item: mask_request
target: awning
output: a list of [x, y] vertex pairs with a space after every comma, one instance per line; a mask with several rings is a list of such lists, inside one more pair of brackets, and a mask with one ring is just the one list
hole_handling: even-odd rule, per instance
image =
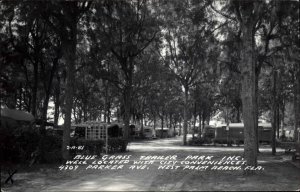
[[17, 110], [5, 108], [3, 109], [1, 109], [1, 117], [5, 117], [13, 119], [17, 121], [26, 121], [31, 122], [35, 120], [34, 116], [33, 115], [29, 113], [24, 111]]

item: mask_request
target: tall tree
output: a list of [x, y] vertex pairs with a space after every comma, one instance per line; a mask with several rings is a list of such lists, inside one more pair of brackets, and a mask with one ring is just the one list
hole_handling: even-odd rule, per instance
[[204, 81], [205, 75], [209, 70], [208, 64], [211, 58], [216, 57], [215, 40], [212, 34], [214, 25], [215, 23], [208, 20], [206, 9], [207, 4], [204, 2], [198, 3], [194, 3], [190, 1], [175, 1], [166, 3], [165, 18], [166, 18], [165, 25], [165, 39], [166, 43], [165, 48], [166, 48], [165, 59], [178, 82], [182, 85], [184, 94], [184, 111], [183, 144], [187, 145], [187, 138], [188, 116], [190, 88], [199, 81]]
[[102, 1], [97, 3], [95, 7], [96, 11], [94, 21], [96, 25], [96, 32], [98, 35], [106, 37], [103, 41], [114, 56], [118, 61], [120, 69], [123, 73], [121, 83], [123, 95], [124, 116], [123, 120], [125, 125], [124, 138], [128, 140], [129, 134], [130, 112], [132, 103], [131, 103], [133, 80], [133, 76], [136, 63], [135, 58], [143, 52], [154, 40], [158, 31], [157, 27], [156, 20], [151, 14], [149, 4], [146, 0], [138, 1], [125, 1]]
[[90, 6], [92, 2], [81, 2], [73, 1], [71, 2], [55, 2], [47, 3], [49, 8], [45, 12], [43, 16], [49, 26], [53, 28], [59, 36], [61, 40], [63, 53], [63, 57], [65, 61], [66, 65], [66, 79], [65, 102], [64, 129], [63, 133], [62, 154], [64, 160], [69, 159], [69, 152], [66, 147], [70, 144], [70, 138], [71, 118], [73, 103], [74, 84], [76, 64], [76, 52], [78, 29], [78, 23], [83, 14]]
[[243, 108], [243, 116], [245, 129], [244, 132], [244, 141], [245, 145], [244, 150], [244, 155], [248, 165], [257, 166], [257, 138], [256, 129], [257, 125], [256, 108], [257, 104], [255, 82], [256, 77], [255, 68], [256, 64], [255, 51], [255, 32], [257, 23], [263, 12], [263, 3], [260, 1], [232, 1], [233, 8], [240, 28], [241, 34], [240, 44], [241, 56], [240, 62], [241, 66], [242, 84], [242, 88], [241, 93]]
[[257, 25], [259, 25], [263, 14], [265, 10], [265, 3], [262, 1], [246, 1], [232, 0], [224, 4], [222, 2], [218, 4], [223, 6], [223, 10], [226, 9], [227, 13], [221, 12], [212, 5], [212, 9], [223, 16], [231, 22], [230, 26], [238, 31], [237, 36], [238, 57], [238, 64], [241, 75], [241, 85], [242, 87], [241, 92], [243, 117], [245, 129], [244, 132], [244, 140], [245, 144], [244, 149], [244, 155], [248, 165], [257, 166], [257, 140], [257, 115], [256, 111], [257, 107], [256, 71], [256, 52], [255, 50], [256, 46], [255, 35], [257, 31]]

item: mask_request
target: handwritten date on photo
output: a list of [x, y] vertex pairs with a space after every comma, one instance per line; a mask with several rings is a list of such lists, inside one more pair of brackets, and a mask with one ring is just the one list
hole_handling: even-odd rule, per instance
[[84, 150], [84, 146], [66, 146], [67, 150]]

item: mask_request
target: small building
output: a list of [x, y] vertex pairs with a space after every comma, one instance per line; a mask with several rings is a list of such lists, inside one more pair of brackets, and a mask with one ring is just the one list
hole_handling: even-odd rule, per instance
[[150, 139], [156, 138], [156, 132], [155, 132], [153, 127], [145, 126], [143, 128], [143, 134], [145, 138]]
[[[143, 126], [143, 136], [148, 139], [156, 138], [156, 134], [153, 127], [149, 126]], [[130, 136], [133, 137], [137, 138], [141, 137], [141, 131], [142, 129], [140, 125], [136, 125], [132, 124], [130, 126]]]
[[88, 121], [83, 123], [77, 124], [73, 124], [72, 127], [74, 137], [83, 138], [87, 140], [105, 140], [107, 135], [109, 136], [107, 137], [122, 137], [123, 135], [123, 127], [121, 124], [115, 123], [105, 123], [97, 121]]
[[[216, 143], [219, 142], [227, 142], [225, 143], [230, 142], [239, 144], [244, 143], [244, 124], [242, 123], [230, 123], [228, 127], [226, 124], [222, 124], [216, 127], [215, 130], [215, 139], [214, 139]], [[270, 123], [259, 123], [258, 126], [258, 136], [259, 142], [264, 142], [269, 143], [271, 142], [272, 134], [271, 136], [272, 127]]]
[[202, 137], [211, 139], [214, 138], [215, 138], [215, 126], [211, 125], [205, 125], [202, 131]]
[[[161, 127], [157, 127], [155, 130], [155, 133], [158, 138], [164, 138], [173, 137], [174, 135], [174, 130], [172, 129], [167, 128], [163, 128], [163, 130], [162, 129]], [[163, 131], [163, 133], [161, 132]]]

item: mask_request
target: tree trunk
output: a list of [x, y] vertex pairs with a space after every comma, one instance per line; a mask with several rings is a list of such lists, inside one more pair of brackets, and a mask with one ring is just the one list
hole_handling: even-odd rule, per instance
[[235, 120], [234, 118], [235, 123], [241, 123], [240, 107], [238, 104], [237, 104], [235, 106], [234, 104], [235, 110]]
[[205, 126], [205, 113], [203, 109], [202, 112], [202, 126], [201, 124], [202, 128], [202, 132], [204, 130]]
[[58, 74], [57, 75], [57, 84], [55, 88], [54, 99], [54, 103], [55, 107], [54, 112], [54, 126], [57, 127], [58, 127], [59, 114], [60, 100], [60, 78]]
[[108, 108], [108, 82], [105, 80], [103, 80], [103, 84], [105, 89], [104, 100], [104, 122], [106, 122], [107, 124], [108, 120], [108, 112], [107, 114]]
[[181, 118], [179, 120], [179, 135], [180, 137], [182, 133], [182, 129]]
[[53, 80], [55, 72], [56, 72], [59, 60], [58, 56], [57, 58], [54, 59], [53, 64], [53, 65], [50, 72], [50, 76], [47, 83], [46, 81], [44, 84], [45, 88], [45, 98], [43, 103], [42, 116], [41, 121], [42, 119], [41, 131], [44, 132], [45, 132], [45, 128], [46, 128], [45, 124], [47, 121], [47, 114], [49, 102], [50, 96], [51, 93]]
[[156, 129], [156, 116], [155, 115], [153, 120], [154, 122], [154, 132]]
[[144, 118], [144, 107], [145, 103], [144, 99], [142, 99], [141, 114], [141, 136], [143, 139], [144, 135], [144, 126], [143, 122]]
[[107, 114], [105, 108], [104, 110], [104, 121], [106, 124], [107, 120]]
[[280, 109], [278, 101], [278, 100], [277, 98], [276, 107], [276, 135], [278, 140], [280, 137], [279, 131], [280, 129]]
[[[66, 15], [68, 23], [70, 30], [70, 36], [68, 37], [63, 37], [63, 44], [65, 52], [64, 55], [66, 63], [66, 67], [67, 75], [66, 80], [65, 103], [65, 110], [64, 129], [63, 134], [62, 153], [63, 159], [66, 160], [69, 158], [69, 150], [67, 150], [67, 146], [70, 145], [70, 136], [71, 122], [71, 118], [73, 103], [74, 84], [75, 76], [76, 53], [77, 37], [77, 16], [70, 14], [70, 13]], [[76, 3], [78, 2], [69, 2], [66, 6], [68, 5], [70, 9], [76, 9]]]
[[174, 118], [174, 120], [173, 124], [174, 122], [173, 126], [174, 134], [174, 138], [176, 135], [176, 130], [177, 122]]
[[161, 138], [163, 138], [163, 134], [164, 120], [164, 116], [162, 114], [161, 119]]
[[299, 62], [298, 65], [296, 62], [296, 66], [294, 78], [294, 122], [294, 142], [299, 141], [299, 137], [298, 133], [300, 128], [300, 66]]
[[109, 99], [107, 107], [107, 123], [111, 123], [111, 109], [110, 111], [111, 106], [111, 102]]
[[141, 127], [141, 131], [140, 135], [143, 139], [144, 135], [144, 130], [143, 117], [143, 112], [141, 115], [140, 123]]
[[42, 120], [41, 124], [42, 122], [40, 129], [41, 132], [44, 133], [45, 133], [46, 128], [47, 116], [48, 107], [50, 95], [50, 93], [46, 93], [46, 96], [43, 102], [42, 115], [41, 122]]
[[143, 118], [143, 114], [141, 114], [141, 123], [140, 121], [141, 127], [141, 136], [143, 139], [144, 135], [144, 129]]
[[199, 130], [198, 134], [199, 134], [201, 138], [202, 136], [202, 119], [201, 110], [198, 115], [199, 117]]
[[130, 127], [129, 129], [131, 114], [131, 104], [132, 96], [132, 85], [133, 73], [134, 67], [133, 58], [129, 58], [129, 61], [127, 61], [127, 58], [120, 58], [120, 60], [119, 61], [122, 67], [123, 72], [125, 76], [125, 86], [123, 91], [124, 113], [124, 119], [123, 117], [124, 123], [124, 139], [127, 140], [129, 139], [129, 133]]
[[195, 101], [194, 106], [193, 117], [194, 115], [193, 129], [192, 137], [194, 140], [195, 130], [196, 132], [196, 127], [197, 113], [196, 115], [197, 110], [196, 106], [196, 102]]
[[88, 114], [87, 107], [87, 101], [85, 97], [83, 100], [83, 108], [82, 106], [83, 110], [83, 120], [85, 123], [88, 119], [88, 115], [87, 112]]
[[185, 90], [184, 91], [185, 96], [184, 105], [184, 118], [183, 133], [183, 145], [187, 145], [187, 125], [188, 127], [187, 123], [188, 119], [187, 115], [188, 107], [188, 87], [186, 84], [184, 87]]
[[196, 128], [196, 119], [194, 115], [193, 128], [192, 137], [194, 140]]
[[84, 105], [83, 108], [83, 120], [85, 123], [88, 119], [87, 107], [86, 104], [82, 104]]
[[286, 99], [282, 98], [281, 106], [280, 110], [281, 108], [281, 117], [280, 122], [281, 120], [280, 126], [281, 130], [282, 138], [285, 136], [284, 129], [284, 123], [285, 117], [284, 119], [285, 114], [284, 116], [285, 112], [285, 100]]
[[37, 106], [37, 98], [38, 82], [38, 61], [35, 61], [34, 64], [34, 81], [32, 90], [31, 111], [32, 115], [36, 118], [37, 116], [36, 112]]
[[242, 30], [242, 37], [241, 58], [241, 66], [242, 86], [241, 95], [243, 107], [244, 131], [244, 157], [248, 166], [257, 166], [257, 149], [256, 126], [256, 110], [255, 79], [255, 64], [254, 41], [254, 36], [253, 31], [254, 27], [251, 22], [247, 22], [246, 24], [242, 24], [241, 28]]
[[282, 81], [281, 77], [282, 73], [281, 70], [278, 70], [277, 75], [276, 73], [278, 80], [277, 79], [276, 92], [276, 111], [277, 109], [276, 114], [276, 123], [277, 139], [281, 138], [280, 137], [280, 132], [279, 134], [280, 126], [280, 108], [282, 104], [281, 103], [282, 99], [281, 95], [282, 89]]
[[276, 87], [277, 81], [277, 72], [274, 68], [272, 72], [273, 73], [272, 88], [272, 154], [275, 155], [276, 153], [276, 139], [277, 121], [277, 91]]
[[[172, 130], [172, 113], [169, 113], [169, 128], [171, 132]], [[174, 133], [173, 131], [173, 137], [174, 135], [175, 131]], [[173, 130], [174, 132], [174, 129]]]
[[257, 113], [259, 113], [258, 108], [258, 81], [260, 69], [259, 70], [256, 66], [255, 69], [255, 92], [256, 100], [254, 104], [256, 105], [254, 105], [255, 113], [255, 131], [256, 137], [257, 147], [257, 151], [259, 154], [259, 141], [258, 124], [258, 118], [259, 114]]
[[124, 123], [125, 127], [124, 132], [124, 139], [127, 140], [129, 139], [129, 133], [130, 117], [131, 100], [131, 85], [129, 81], [129, 79], [125, 87], [123, 95], [124, 97]]

